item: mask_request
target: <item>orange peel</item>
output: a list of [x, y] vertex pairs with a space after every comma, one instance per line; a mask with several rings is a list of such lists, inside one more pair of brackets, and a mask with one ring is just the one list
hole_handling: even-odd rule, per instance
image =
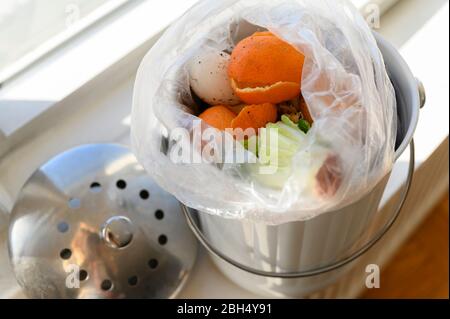
[[226, 107], [221, 105], [217, 105], [219, 106], [214, 106], [209, 108], [199, 115], [200, 120], [201, 119], [211, 126], [223, 131], [228, 128], [232, 128], [232, 121], [236, 118], [236, 114]]
[[291, 45], [280, 39], [270, 32], [258, 32], [238, 43], [232, 53], [228, 71], [232, 87], [238, 97], [247, 104], [259, 104], [268, 103], [277, 104], [297, 97], [301, 91], [301, 85], [302, 73], [305, 56]]
[[245, 131], [246, 129], [250, 128], [254, 129], [256, 133], [259, 128], [263, 128], [269, 123], [276, 122], [278, 115], [277, 108], [274, 104], [268, 103], [256, 105], [249, 105], [243, 108], [236, 118], [232, 120], [231, 124], [233, 129], [239, 128]]

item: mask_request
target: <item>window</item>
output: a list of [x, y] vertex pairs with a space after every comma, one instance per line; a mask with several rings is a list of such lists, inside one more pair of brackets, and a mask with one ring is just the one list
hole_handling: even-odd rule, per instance
[[130, 0], [60, 0], [56, 1], [50, 0], [1, 0], [0, 6], [0, 84], [34, 62], [81, 31]]

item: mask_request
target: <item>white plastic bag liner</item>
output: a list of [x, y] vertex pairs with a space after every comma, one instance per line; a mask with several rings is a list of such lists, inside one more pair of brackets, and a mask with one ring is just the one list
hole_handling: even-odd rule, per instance
[[[358, 200], [375, 186], [392, 169], [397, 127], [395, 93], [386, 71], [383, 59], [370, 29], [358, 11], [349, 2], [336, 0], [205, 0], [198, 3], [172, 25], [144, 58], [137, 75], [134, 94], [132, 118], [132, 141], [134, 152], [149, 174], [165, 189], [176, 196], [185, 205], [212, 214], [227, 218], [246, 219], [274, 224], [304, 220], [348, 205]], [[282, 188], [272, 188], [261, 185], [248, 172], [248, 164], [231, 164], [191, 163], [187, 161], [175, 161], [169, 155], [182, 149], [192, 148], [193, 141], [187, 143], [172, 134], [179, 127], [192, 130], [197, 111], [191, 95], [187, 65], [196, 54], [211, 48], [230, 52], [239, 41], [256, 31], [266, 29], [293, 45], [305, 55], [302, 83], [302, 93], [315, 122], [307, 137], [307, 142], [302, 145], [292, 160], [292, 168]], [[339, 176], [338, 188], [330, 195], [317, 192], [317, 174], [321, 166], [327, 165], [325, 158], [330, 155], [338, 160], [331, 169]], [[200, 156], [195, 148], [191, 157]], [[223, 139], [231, 139], [230, 135], [223, 133]], [[237, 142], [236, 148], [243, 147]]]

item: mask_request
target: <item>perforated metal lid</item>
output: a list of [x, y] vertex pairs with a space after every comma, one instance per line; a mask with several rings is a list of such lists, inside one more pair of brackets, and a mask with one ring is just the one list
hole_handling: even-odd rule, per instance
[[167, 298], [175, 296], [187, 278], [195, 260], [197, 249], [197, 242], [187, 227], [177, 200], [159, 187], [149, 178], [128, 148], [122, 146], [106, 144], [97, 144], [78, 147], [55, 157], [33, 174], [24, 186], [12, 211], [8, 245], [11, 261], [18, 281], [27, 296], [35, 298]]

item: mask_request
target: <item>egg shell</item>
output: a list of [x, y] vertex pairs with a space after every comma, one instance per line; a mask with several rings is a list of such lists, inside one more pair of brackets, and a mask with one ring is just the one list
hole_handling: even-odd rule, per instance
[[194, 92], [205, 102], [211, 105], [235, 105], [240, 103], [239, 99], [235, 94], [232, 88], [228, 75], [228, 68], [231, 57], [228, 53], [217, 50], [209, 49], [197, 55], [190, 61], [189, 68], [190, 84]]

